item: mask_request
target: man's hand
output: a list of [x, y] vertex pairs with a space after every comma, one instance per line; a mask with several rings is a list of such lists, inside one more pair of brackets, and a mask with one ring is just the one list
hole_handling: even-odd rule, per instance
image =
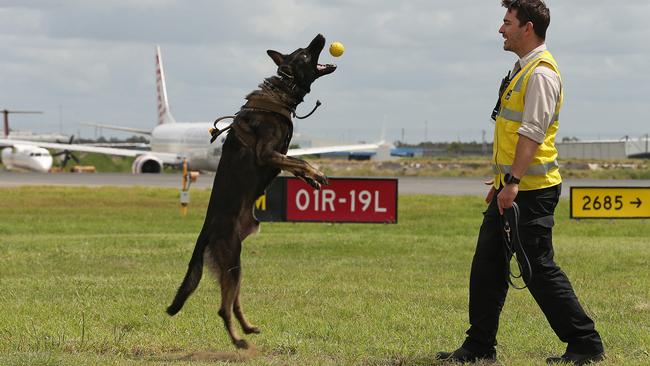
[[504, 209], [508, 209], [512, 207], [513, 202], [516, 197], [518, 193], [519, 187], [517, 184], [506, 184], [503, 188], [497, 197], [497, 202], [499, 211], [502, 216]]

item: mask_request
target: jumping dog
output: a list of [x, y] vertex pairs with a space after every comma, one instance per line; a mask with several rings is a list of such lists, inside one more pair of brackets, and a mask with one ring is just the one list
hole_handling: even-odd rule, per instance
[[325, 43], [325, 38], [319, 33], [306, 48], [300, 48], [288, 55], [269, 49], [267, 53], [277, 66], [277, 75], [265, 79], [258, 89], [246, 96], [247, 101], [235, 116], [223, 146], [222, 154], [215, 177], [204, 223], [197, 240], [185, 276], [167, 313], [172, 316], [179, 312], [201, 280], [204, 263], [211, 269], [219, 281], [221, 292], [221, 306], [218, 312], [233, 343], [238, 348], [248, 348], [248, 343], [239, 337], [232, 320], [233, 312], [245, 334], [259, 333], [260, 329], [247, 321], [240, 302], [241, 264], [240, 256], [243, 239], [259, 230], [259, 223], [253, 215], [253, 204], [282, 169], [302, 179], [316, 189], [327, 183], [325, 175], [303, 160], [286, 156], [293, 131], [292, 115], [317, 78], [334, 72], [337, 66], [330, 64], [322, 65], [317, 62]]

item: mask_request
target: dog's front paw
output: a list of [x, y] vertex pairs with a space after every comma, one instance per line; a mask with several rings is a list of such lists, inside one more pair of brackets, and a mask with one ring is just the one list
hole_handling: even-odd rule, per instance
[[323, 173], [319, 172], [316, 176], [315, 174], [315, 179], [322, 185], [329, 185], [329, 181], [328, 179]]
[[313, 188], [317, 190], [320, 190], [321, 188], [321, 184], [317, 181], [311, 177], [307, 176], [303, 176], [302, 179], [304, 181], [308, 184]]
[[304, 175], [296, 175], [296, 177], [300, 178], [302, 181], [308, 184], [313, 188], [317, 190], [320, 190], [320, 184], [311, 177]]

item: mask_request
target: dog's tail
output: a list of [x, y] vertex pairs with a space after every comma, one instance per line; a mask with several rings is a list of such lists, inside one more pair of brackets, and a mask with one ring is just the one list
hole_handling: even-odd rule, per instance
[[182, 308], [185, 302], [197, 287], [202, 277], [203, 267], [203, 258], [205, 247], [206, 247], [203, 233], [202, 232], [198, 239], [188, 266], [187, 272], [181, 284], [171, 305], [167, 308], [166, 312], [171, 316], [177, 314]]

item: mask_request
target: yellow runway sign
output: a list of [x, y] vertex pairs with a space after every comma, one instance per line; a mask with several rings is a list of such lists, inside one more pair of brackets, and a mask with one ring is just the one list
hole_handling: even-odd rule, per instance
[[570, 200], [570, 217], [575, 219], [592, 218], [614, 219], [617, 218], [650, 218], [650, 187], [571, 187]]

